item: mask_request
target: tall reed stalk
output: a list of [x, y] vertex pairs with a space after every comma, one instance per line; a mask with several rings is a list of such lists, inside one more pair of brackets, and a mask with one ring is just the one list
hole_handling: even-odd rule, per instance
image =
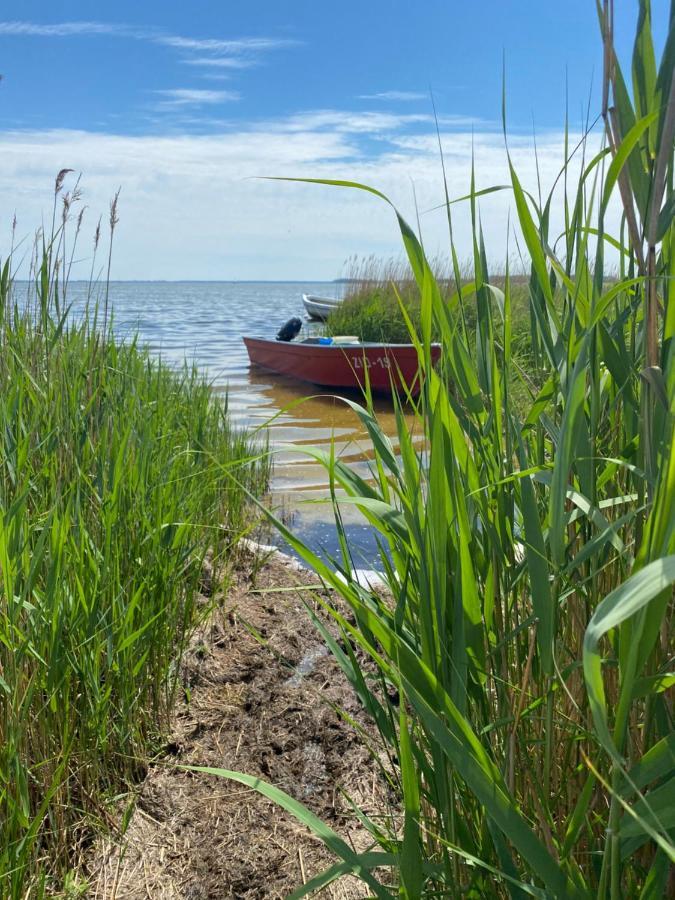
[[[398, 401], [398, 454], [368, 405], [351, 404], [374, 444], [373, 479], [365, 480], [331, 453], [320, 455], [335, 488], [360, 509], [379, 535], [389, 593], [383, 597], [353, 580], [349, 544], [336, 508], [343, 557], [329, 566], [276, 521], [287, 539], [349, 606], [325, 603], [343, 638], [339, 643], [315, 616], [318, 627], [380, 732], [384, 776], [395, 784], [400, 807], [375, 818], [358, 811], [373, 845], [360, 855], [287, 795], [242, 774], [220, 772], [256, 788], [290, 809], [334, 850], [339, 861], [294, 894], [298, 898], [350, 872], [362, 878], [369, 896], [385, 897], [659, 898], [674, 890], [675, 739], [672, 707], [673, 587], [675, 580], [675, 296], [675, 193], [673, 185], [675, 6], [671, 8], [667, 41], [659, 66], [655, 63], [648, 2], [641, 0], [632, 64], [632, 98], [612, 45], [612, 3], [599, 6], [605, 61], [606, 145], [586, 162], [574, 190], [572, 163], [589, 145], [568, 152], [557, 183], [568, 188], [538, 201], [526, 193], [509, 159], [510, 181], [522, 243], [529, 256], [530, 345], [544, 379], [535, 386], [513, 359], [513, 288], [508, 269], [501, 290], [493, 283], [478, 215], [474, 178], [468, 198], [473, 221], [473, 283], [467, 284], [456, 267], [454, 292], [445, 298], [413, 230], [396, 214], [422, 308], [416, 340], [425, 387], [413, 411], [426, 440], [423, 450], [413, 440]], [[618, 234], [606, 231], [607, 206], [618, 192], [623, 211]], [[439, 369], [431, 366], [430, 338], [437, 331], [444, 350]], [[619, 277], [605, 278], [607, 248], [620, 255]], [[555, 235], [550, 225], [555, 203], [563, 207], [565, 232]], [[514, 379], [521, 382], [529, 397], [526, 408], [512, 396]]]
[[[96, 283], [88, 285], [93, 308], [79, 319], [70, 314], [66, 283], [77, 235], [68, 241], [76, 193], [62, 193], [66, 170], [56, 180], [54, 233], [38, 237], [29, 284], [14, 280], [11, 255], [0, 268], [0, 897], [20, 898], [53, 892], [74, 864], [92, 823], [106, 822], [105, 801], [141, 775], [149, 752], [157, 749], [176, 686], [180, 657], [196, 618], [195, 598], [206, 548], [223, 558], [247, 525], [246, 495], [223, 472], [233, 468], [250, 491], [263, 490], [267, 473], [246, 436], [231, 428], [225, 407], [192, 368], [174, 372], [152, 358], [134, 339], [122, 344], [114, 339], [109, 319], [97, 329]], [[56, 204], [64, 209], [60, 223]]]

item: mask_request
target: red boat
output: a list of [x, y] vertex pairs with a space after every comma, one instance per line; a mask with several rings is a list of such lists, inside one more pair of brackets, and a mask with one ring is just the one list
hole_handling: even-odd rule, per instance
[[[419, 393], [418, 362], [417, 352], [413, 344], [342, 343], [325, 344], [314, 338], [296, 342], [243, 337], [251, 363], [273, 372], [325, 387], [362, 389], [366, 384], [366, 370], [371, 388], [374, 392], [391, 393], [392, 389], [399, 389], [404, 385], [414, 394]], [[440, 345], [434, 343], [431, 350], [433, 363], [437, 362], [440, 356]]]

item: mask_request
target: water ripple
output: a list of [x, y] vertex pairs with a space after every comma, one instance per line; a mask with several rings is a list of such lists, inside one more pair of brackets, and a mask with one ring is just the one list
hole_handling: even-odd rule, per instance
[[[323, 500], [329, 496], [324, 469], [294, 448], [308, 444], [326, 449], [334, 439], [336, 453], [354, 465], [363, 477], [368, 477], [372, 448], [358, 419], [351, 410], [332, 395], [305, 384], [250, 368], [242, 336], [274, 337], [280, 326], [292, 316], [303, 316], [301, 293], [338, 294], [341, 286], [323, 283], [175, 282], [113, 282], [109, 288], [115, 333], [124, 340], [135, 334], [169, 365], [195, 364], [206, 375], [215, 391], [228, 391], [228, 407], [235, 423], [256, 429], [269, 423], [268, 434], [275, 456], [271, 502], [293, 519], [294, 527], [314, 544], [335, 553], [336, 543], [330, 506], [308, 501]], [[352, 506], [344, 511], [357, 546], [362, 545], [362, 560], [370, 562], [374, 553], [374, 537]], [[68, 299], [76, 316], [85, 306], [87, 287], [81, 283], [70, 283]], [[395, 432], [394, 415], [386, 400], [378, 406], [382, 423], [392, 436]], [[310, 331], [317, 326], [304, 325]]]

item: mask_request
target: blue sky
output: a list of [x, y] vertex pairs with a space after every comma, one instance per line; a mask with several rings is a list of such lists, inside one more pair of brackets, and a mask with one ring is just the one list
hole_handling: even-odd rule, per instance
[[[590, 91], [592, 112], [597, 112], [601, 56], [594, 0], [504, 0], [389, 2], [194, 2], [37, 2], [4, 2], [0, 14], [0, 160], [0, 249], [14, 211], [24, 234], [33, 229], [49, 204], [53, 174], [66, 165], [80, 171], [88, 214], [106, 210], [107, 198], [121, 185], [121, 221], [114, 268], [118, 277], [215, 278], [334, 277], [347, 255], [399, 252], [391, 216], [370, 199], [328, 189], [254, 181], [256, 174], [364, 178], [386, 190], [411, 214], [412, 179], [422, 208], [434, 205], [441, 188], [429, 91], [433, 89], [453, 188], [462, 193], [468, 181], [472, 144], [480, 182], [488, 184], [503, 171], [504, 155], [500, 133], [502, 58], [506, 59], [509, 131], [526, 177], [533, 177], [531, 133], [536, 129], [543, 174], [553, 177], [560, 161], [566, 77], [572, 130], [579, 132]], [[508, 197], [497, 197], [485, 211], [497, 256], [505, 246]], [[637, 2], [617, 2], [617, 45], [622, 56], [630, 53]], [[663, 35], [668, 2], [653, 3], [656, 33]], [[438, 217], [425, 220], [432, 241], [442, 242]]]

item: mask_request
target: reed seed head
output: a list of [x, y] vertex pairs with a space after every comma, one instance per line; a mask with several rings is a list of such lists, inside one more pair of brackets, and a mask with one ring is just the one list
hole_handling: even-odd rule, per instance
[[58, 195], [63, 185], [66, 175], [74, 171], [73, 169], [69, 168], [63, 168], [58, 172], [55, 182], [55, 195]]
[[119, 221], [118, 210], [118, 201], [121, 188], [118, 188], [110, 204], [110, 228], [111, 234], [114, 233], [115, 228]]

